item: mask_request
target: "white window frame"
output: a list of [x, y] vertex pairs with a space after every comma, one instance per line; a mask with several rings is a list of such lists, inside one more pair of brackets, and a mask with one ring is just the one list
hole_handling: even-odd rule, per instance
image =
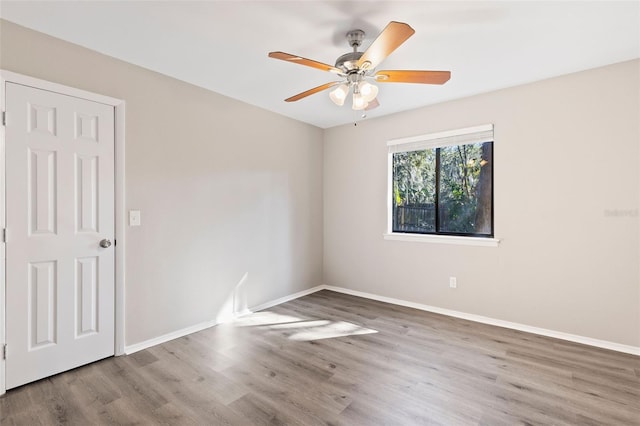
[[419, 242], [452, 244], [493, 247], [497, 247], [500, 241], [495, 235], [495, 219], [494, 223], [494, 237], [490, 238], [467, 236], [454, 236], [431, 234], [405, 233], [393, 232], [393, 205], [391, 196], [393, 187], [393, 153], [401, 152], [475, 143], [481, 141], [485, 141], [488, 134], [495, 144], [493, 123], [477, 126], [391, 140], [387, 142], [388, 150], [387, 173], [387, 190], [385, 195], [387, 199], [387, 229], [383, 236], [385, 240]]

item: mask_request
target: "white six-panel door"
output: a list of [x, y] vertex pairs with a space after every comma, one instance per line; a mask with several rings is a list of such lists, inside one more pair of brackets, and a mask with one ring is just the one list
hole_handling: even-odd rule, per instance
[[6, 340], [7, 344], [6, 385], [8, 389], [113, 355], [114, 347], [114, 107], [96, 102], [7, 82], [5, 91], [7, 116], [5, 132], [6, 149]]

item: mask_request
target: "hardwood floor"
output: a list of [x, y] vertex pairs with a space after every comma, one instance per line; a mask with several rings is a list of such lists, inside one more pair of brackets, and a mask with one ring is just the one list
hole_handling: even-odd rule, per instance
[[0, 425], [70, 424], [273, 425], [538, 425], [640, 425], [640, 357], [600, 349], [326, 291], [322, 291], [251, 315], [234, 323], [218, 326], [127, 356], [111, 358], [13, 390], [0, 399]]

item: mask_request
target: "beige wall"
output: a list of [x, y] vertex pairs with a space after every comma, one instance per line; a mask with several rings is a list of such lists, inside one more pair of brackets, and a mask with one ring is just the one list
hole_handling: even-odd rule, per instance
[[24, 28], [5, 21], [0, 21], [0, 68], [126, 100], [126, 209], [141, 209], [142, 227], [126, 229], [126, 344], [130, 345], [215, 318], [230, 311], [235, 290], [237, 307], [254, 306], [320, 284], [322, 280], [322, 131], [316, 128]]
[[[0, 20], [0, 68], [126, 100], [127, 104], [126, 209], [142, 210], [142, 227], [127, 229], [127, 345], [133, 344], [228, 313], [230, 297], [237, 288], [238, 298], [250, 307], [321, 283], [325, 283], [429, 305], [640, 347], [640, 229], [637, 215], [611, 216], [608, 211], [637, 211], [640, 195], [640, 61], [625, 63], [403, 113], [327, 130], [318, 129]], [[382, 240], [386, 224], [386, 140], [486, 123], [495, 123], [495, 217], [497, 237], [503, 240], [498, 248], [459, 246]], [[458, 277], [458, 289], [448, 289], [448, 276]]]
[[[640, 61], [636, 60], [363, 122], [326, 130], [324, 153], [324, 281], [328, 284], [443, 308], [639, 347], [640, 343], [639, 206], [640, 180]], [[495, 232], [502, 241], [498, 248], [382, 240], [386, 229], [387, 140], [487, 123], [495, 124]], [[458, 277], [458, 289], [448, 288], [448, 276]], [[611, 216], [617, 210], [622, 216]]]

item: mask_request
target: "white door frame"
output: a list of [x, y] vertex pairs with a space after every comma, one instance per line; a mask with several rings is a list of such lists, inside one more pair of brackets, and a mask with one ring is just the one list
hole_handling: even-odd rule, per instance
[[[115, 271], [115, 331], [114, 352], [116, 356], [123, 355], [125, 351], [125, 240], [125, 101], [58, 84], [0, 69], [0, 111], [6, 111], [5, 101], [6, 83], [10, 82], [97, 102], [112, 106], [115, 110], [115, 189]], [[0, 396], [6, 392], [6, 363], [2, 355], [1, 350], [6, 341], [6, 243], [0, 238]], [[5, 136], [5, 128], [0, 122], [0, 231], [6, 227], [6, 204], [5, 181], [6, 177]]]

